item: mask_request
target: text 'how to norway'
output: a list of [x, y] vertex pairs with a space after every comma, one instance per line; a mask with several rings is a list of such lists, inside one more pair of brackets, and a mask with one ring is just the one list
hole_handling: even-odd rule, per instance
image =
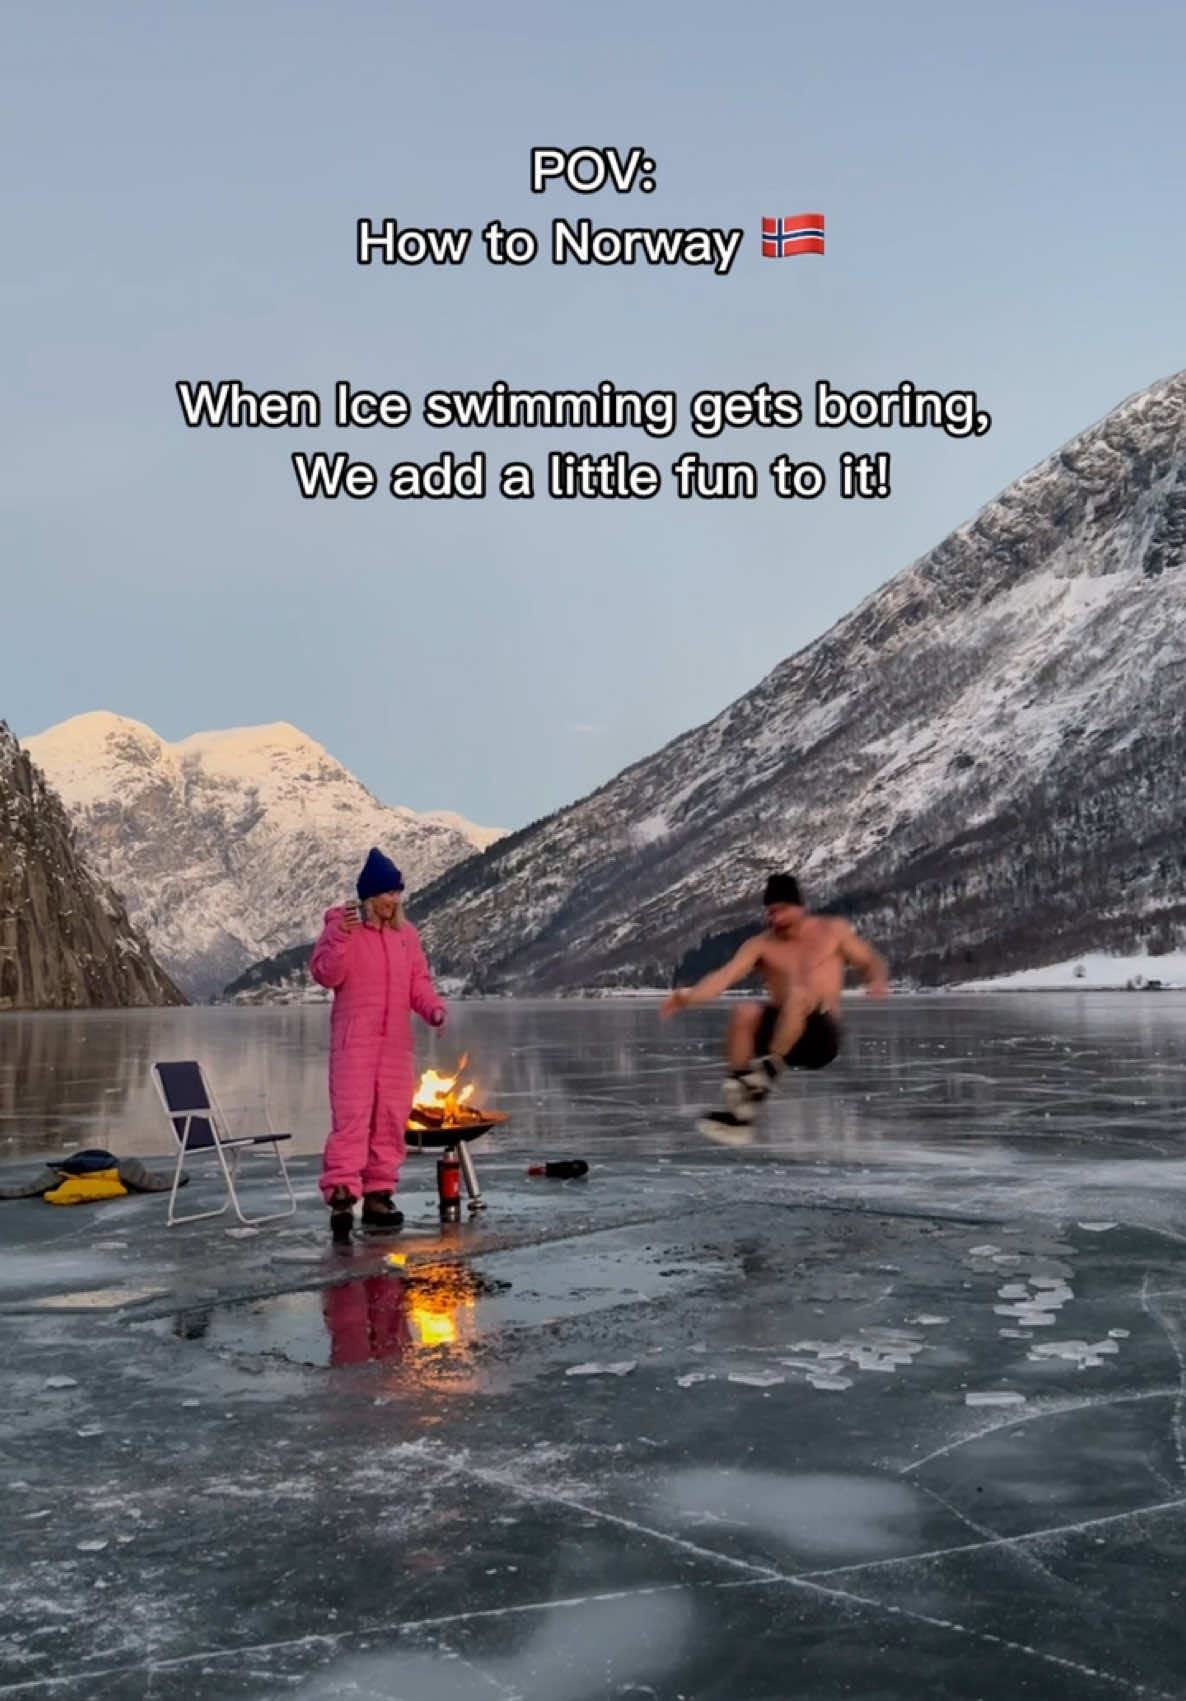
[[[589, 219], [568, 220], [559, 217], [551, 222], [551, 260], [554, 265], [605, 266], [646, 264], [708, 266], [721, 277], [731, 271], [743, 239], [742, 229], [717, 227], [639, 228], [598, 227]], [[357, 224], [357, 258], [359, 265], [459, 265], [465, 262], [474, 234], [469, 228], [444, 227], [434, 228], [401, 227], [394, 218], [375, 222], [361, 218]], [[506, 229], [494, 220], [480, 233], [487, 257], [494, 264], [526, 265], [538, 256], [538, 243], [531, 231]]]

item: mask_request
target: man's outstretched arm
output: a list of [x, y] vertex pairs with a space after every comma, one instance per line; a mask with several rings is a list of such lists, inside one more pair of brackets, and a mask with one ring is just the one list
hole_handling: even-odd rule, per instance
[[744, 943], [731, 960], [720, 969], [705, 976], [691, 987], [674, 989], [660, 1008], [660, 1016], [665, 1019], [680, 1009], [711, 1002], [732, 986], [745, 979], [756, 968], [761, 954], [762, 936], [758, 935]]
[[840, 942], [842, 953], [846, 962], [856, 969], [864, 984], [867, 995], [875, 997], [884, 997], [890, 992], [889, 969], [886, 960], [877, 952], [846, 923]]

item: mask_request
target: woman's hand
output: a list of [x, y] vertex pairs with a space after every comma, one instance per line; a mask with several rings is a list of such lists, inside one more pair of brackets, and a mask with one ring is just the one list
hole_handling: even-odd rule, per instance
[[690, 1000], [690, 988], [675, 988], [664, 1001], [660, 1008], [659, 1014], [661, 1019], [666, 1020], [675, 1013], [688, 1007]]
[[361, 917], [358, 904], [347, 903], [339, 920], [340, 929], [347, 934], [361, 925]]
[[436, 1029], [440, 1029], [444, 1027], [447, 1019], [447, 1011], [443, 1006], [439, 1006], [432, 1014], [430, 1018], [430, 1025]]

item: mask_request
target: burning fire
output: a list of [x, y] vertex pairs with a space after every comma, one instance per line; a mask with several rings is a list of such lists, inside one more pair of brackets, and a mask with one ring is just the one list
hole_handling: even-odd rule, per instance
[[413, 1110], [429, 1111], [435, 1121], [438, 1117], [448, 1124], [474, 1118], [476, 1113], [466, 1107], [475, 1090], [472, 1083], [457, 1091], [456, 1084], [468, 1061], [468, 1056], [464, 1054], [452, 1075], [444, 1076], [429, 1068], [422, 1074], [414, 1096]]

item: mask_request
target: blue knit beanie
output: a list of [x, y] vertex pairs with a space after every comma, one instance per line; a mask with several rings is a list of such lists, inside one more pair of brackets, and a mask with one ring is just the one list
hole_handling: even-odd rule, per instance
[[357, 881], [357, 894], [361, 902], [382, 894], [403, 891], [405, 883], [400, 872], [393, 862], [376, 848], [372, 848]]

